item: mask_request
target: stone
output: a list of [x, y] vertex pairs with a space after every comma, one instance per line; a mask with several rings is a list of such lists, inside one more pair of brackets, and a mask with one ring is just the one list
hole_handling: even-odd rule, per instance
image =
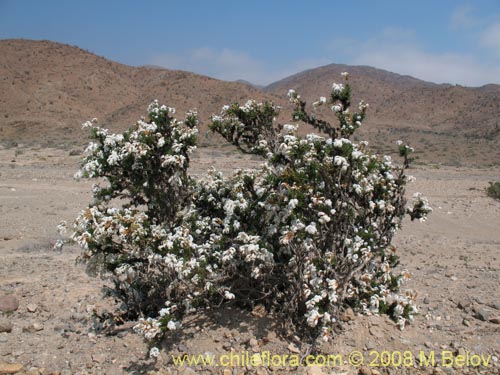
[[248, 342], [249, 346], [253, 348], [254, 347], [258, 347], [258, 345], [259, 345], [257, 340], [255, 338], [251, 338]]
[[375, 342], [371, 341], [367, 341], [365, 346], [366, 346], [367, 351], [368, 350], [372, 350], [376, 348], [376, 346]]
[[462, 322], [463, 325], [467, 327], [470, 327], [471, 325], [471, 323], [468, 319], [464, 318]]
[[35, 313], [38, 309], [38, 306], [35, 304], [28, 304], [27, 307], [27, 311], [31, 313]]
[[228, 368], [225, 368], [223, 371], [223, 375], [232, 375], [232, 370]]
[[14, 363], [0, 362], [0, 374], [14, 374], [22, 371], [23, 369], [23, 365], [18, 363]]
[[44, 327], [42, 324], [38, 323], [33, 323], [33, 325], [32, 325], [34, 330], [37, 331], [41, 331], [45, 328]]
[[309, 375], [324, 375], [324, 373], [322, 369], [322, 367], [315, 365], [311, 366], [308, 366], [307, 369], [306, 374]]
[[2, 319], [0, 319], [0, 333], [10, 333], [12, 330], [12, 323], [6, 320]]
[[293, 343], [290, 343], [288, 346], [288, 350], [293, 353], [299, 354], [300, 352], [299, 348]]
[[457, 306], [459, 308], [463, 310], [467, 310], [471, 305], [471, 301], [468, 299], [462, 299], [458, 301]]
[[430, 298], [427, 296], [426, 296], [423, 301], [424, 304], [429, 304], [430, 302]]
[[192, 368], [188, 367], [187, 367], [180, 373], [183, 375], [196, 375], [196, 373]]
[[6, 295], [8, 296], [0, 296], [0, 311], [3, 312], [12, 312], [16, 311], [19, 307], [19, 302], [16, 297], [11, 295]]
[[355, 319], [355, 315], [353, 310], [351, 309], [353, 308], [348, 308], [341, 314], [340, 319], [340, 320], [344, 322], [348, 322], [353, 320]]
[[106, 360], [106, 355], [104, 354], [92, 354], [92, 361], [98, 363], [103, 364]]
[[500, 316], [496, 316], [494, 317], [490, 317], [489, 322], [496, 324], [500, 324]]
[[358, 374], [361, 375], [372, 375], [372, 369], [371, 371], [370, 367], [366, 366], [363, 366], [359, 369]]
[[488, 321], [491, 315], [491, 312], [488, 310], [480, 308], [475, 311], [474, 317], [479, 320], [484, 321]]

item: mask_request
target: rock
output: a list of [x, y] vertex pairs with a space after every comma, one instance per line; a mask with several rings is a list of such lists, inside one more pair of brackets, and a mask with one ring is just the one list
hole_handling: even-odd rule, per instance
[[500, 316], [495, 316], [497, 317], [490, 317], [489, 322], [496, 324], [500, 324]]
[[259, 343], [258, 345], [258, 340], [254, 339], [256, 338], [251, 338], [248, 342], [248, 343], [251, 348], [258, 347]]
[[500, 310], [500, 302], [492, 302], [490, 306], [498, 310]]
[[353, 320], [355, 319], [355, 315], [352, 309], [353, 308], [348, 308], [341, 314], [340, 319], [340, 320], [344, 322], [348, 322]]
[[488, 310], [480, 308], [480, 309], [475, 310], [475, 312], [474, 317], [479, 320], [484, 321], [488, 321], [491, 315], [491, 312]]
[[5, 335], [0, 335], [0, 343], [5, 343], [9, 340], [8, 339]]
[[425, 347], [430, 348], [434, 347], [433, 346], [431, 342], [426, 342], [424, 343]]
[[267, 375], [268, 373], [266, 369], [261, 367], [259, 367], [256, 372], [256, 375]]
[[424, 304], [429, 304], [430, 302], [430, 298], [427, 296], [426, 296], [423, 301]]
[[232, 370], [228, 368], [225, 368], [223, 371], [223, 375], [232, 375]]
[[299, 354], [300, 352], [299, 348], [293, 343], [290, 343], [288, 346], [288, 350], [293, 353]]
[[106, 361], [106, 355], [104, 354], [92, 354], [92, 361], [97, 363], [102, 364]]
[[471, 305], [471, 301], [468, 299], [462, 299], [457, 303], [457, 307], [463, 310], [467, 310]]
[[322, 369], [322, 367], [315, 365], [311, 366], [308, 366], [306, 372], [307, 375], [324, 375], [324, 373]]
[[19, 306], [19, 302], [16, 297], [11, 295], [6, 295], [8, 296], [0, 296], [0, 311], [3, 312], [13, 312], [17, 310]]
[[467, 327], [470, 327], [471, 325], [471, 323], [468, 319], [464, 318], [462, 322], [463, 325]]
[[18, 363], [14, 363], [0, 362], [0, 374], [14, 374], [23, 370], [23, 365]]
[[27, 311], [31, 313], [35, 313], [37, 311], [38, 307], [36, 304], [28, 304], [27, 307]]
[[358, 374], [361, 375], [372, 375], [372, 369], [371, 371], [370, 367], [366, 366], [363, 366], [359, 369]]
[[368, 350], [372, 350], [376, 348], [376, 344], [372, 341], [367, 341], [365, 346], [366, 346], [367, 351]]
[[10, 333], [12, 330], [12, 325], [9, 321], [2, 319], [0, 321], [0, 333], [7, 332], [5, 333]]
[[183, 375], [196, 375], [196, 373], [192, 368], [188, 367], [187, 367], [180, 373]]
[[42, 324], [38, 323], [34, 323], [27, 326], [23, 327], [22, 331], [32, 333], [43, 330], [44, 328]]
[[434, 368], [434, 369], [432, 373], [434, 375], [443, 375], [445, 374], [443, 370], [441, 368], [438, 367]]

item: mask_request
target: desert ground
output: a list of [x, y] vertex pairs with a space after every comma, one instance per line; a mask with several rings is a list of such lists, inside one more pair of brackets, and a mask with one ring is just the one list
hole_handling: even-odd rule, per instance
[[[428, 197], [434, 211], [426, 223], [406, 222], [394, 241], [401, 254], [401, 268], [409, 269], [413, 278], [404, 286], [418, 291], [419, 316], [402, 332], [390, 321], [380, 316], [358, 316], [350, 312], [343, 317], [343, 331], [331, 342], [320, 346], [321, 353], [342, 355], [346, 363], [338, 366], [287, 368], [272, 366], [226, 368], [177, 366], [172, 361], [170, 354], [194, 354], [219, 355], [232, 351], [269, 352], [277, 354], [293, 354], [302, 344], [280, 331], [278, 322], [269, 315], [259, 318], [249, 312], [223, 309], [188, 317], [184, 323], [185, 329], [164, 344], [164, 350], [157, 361], [148, 358], [148, 347], [128, 324], [116, 330], [106, 330], [94, 316], [111, 309], [113, 304], [101, 295], [102, 280], [87, 276], [83, 266], [75, 263], [80, 250], [74, 245], [55, 252], [53, 245], [58, 237], [56, 226], [62, 219], [70, 222], [90, 200], [91, 181], [73, 181], [81, 155], [70, 155], [69, 150], [31, 147], [0, 148], [0, 307], [14, 297], [20, 303], [15, 311], [0, 313], [0, 373], [55, 374], [118, 374], [127, 373], [188, 374], [346, 374], [459, 374], [463, 373], [500, 374], [500, 202], [486, 196], [485, 189], [489, 181], [499, 181], [499, 168], [445, 167], [420, 165], [408, 171], [418, 179], [408, 187], [408, 196], [419, 190]], [[258, 161], [236, 154], [230, 149], [206, 148], [199, 151], [193, 161], [193, 174], [201, 175], [212, 165], [228, 173], [236, 166], [249, 168]], [[454, 367], [419, 366], [418, 359], [421, 352], [427, 355], [434, 351], [437, 364], [441, 364], [443, 353], [452, 352], [454, 358], [478, 355], [489, 359], [489, 364], [478, 366], [456, 362]], [[369, 367], [370, 362], [376, 361], [374, 350], [415, 354], [413, 366]], [[364, 354], [364, 367], [353, 367], [346, 359], [353, 350]]]

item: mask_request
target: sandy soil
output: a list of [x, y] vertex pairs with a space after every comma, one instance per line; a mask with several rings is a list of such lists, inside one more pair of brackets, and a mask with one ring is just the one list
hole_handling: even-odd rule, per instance
[[[499, 180], [500, 169], [468, 169], [419, 167], [410, 171], [418, 180], [409, 187], [408, 195], [419, 190], [427, 195], [434, 210], [428, 222], [422, 224], [406, 222], [395, 241], [401, 253], [402, 265], [414, 275], [407, 286], [418, 291], [420, 312], [411, 326], [403, 331], [398, 330], [393, 323], [382, 317], [347, 316], [343, 332], [332, 342], [321, 347], [324, 354], [341, 354], [346, 361], [342, 366], [301, 368], [259, 367], [176, 367], [172, 362], [170, 354], [195, 354], [220, 355], [231, 351], [270, 352], [274, 354], [292, 354], [300, 345], [281, 335], [272, 316], [259, 319], [246, 312], [231, 310], [211, 311], [186, 319], [184, 332], [165, 343], [165, 350], [157, 362], [147, 359], [147, 345], [127, 326], [118, 331], [102, 332], [100, 322], [92, 318], [94, 310], [100, 313], [112, 307], [100, 294], [101, 280], [86, 276], [82, 266], [75, 264], [79, 249], [70, 246], [60, 253], [51, 249], [57, 237], [56, 226], [61, 220], [71, 221], [89, 201], [90, 182], [72, 181], [80, 156], [68, 156], [68, 151], [53, 149], [0, 149], [0, 296], [14, 296], [20, 302], [17, 311], [0, 314], [0, 331], [12, 331], [0, 333], [0, 375], [8, 363], [22, 365], [24, 372], [32, 374], [72, 374], [76, 373], [111, 374], [156, 372], [166, 374], [216, 373], [231, 374], [278, 374], [301, 373], [316, 374], [475, 373], [500, 374], [500, 203], [486, 196], [484, 190], [489, 181]], [[414, 366], [358, 368], [347, 363], [348, 354], [356, 350], [364, 353], [365, 365], [378, 361], [373, 351], [409, 351], [415, 355]], [[202, 175], [211, 164], [228, 171], [235, 166], [252, 166], [256, 161], [225, 151], [203, 150], [194, 159], [193, 173]], [[439, 367], [419, 366], [420, 351], [427, 356], [434, 351], [438, 365], [443, 359], [443, 352], [450, 351], [456, 355], [476, 355], [491, 356], [488, 366]]]

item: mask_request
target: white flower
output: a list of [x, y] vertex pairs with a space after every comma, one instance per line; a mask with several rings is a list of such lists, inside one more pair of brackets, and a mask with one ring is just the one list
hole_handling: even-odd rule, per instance
[[170, 330], [175, 330], [177, 329], [177, 325], [174, 321], [170, 320], [167, 325], [167, 328]]
[[284, 131], [288, 134], [292, 134], [296, 132], [298, 128], [298, 126], [296, 125], [287, 124], [283, 125], [283, 127]]
[[332, 111], [337, 113], [342, 111], [342, 107], [339, 103], [338, 105], [333, 105], [331, 108]]
[[340, 94], [344, 89], [344, 85], [342, 84], [333, 83], [332, 88], [333, 93], [338, 94]]
[[311, 222], [305, 229], [306, 232], [312, 235], [316, 234], [317, 232], [316, 224], [315, 222]]
[[331, 218], [323, 212], [319, 212], [319, 220], [318, 220], [321, 224], [325, 224], [331, 221]]
[[235, 299], [235, 295], [232, 293], [226, 290], [224, 293], [224, 298], [229, 299], [227, 300], [231, 300]]
[[152, 358], [157, 358], [160, 354], [160, 350], [156, 347], [152, 347], [149, 352], [149, 356]]
[[317, 309], [313, 309], [306, 315], [307, 319], [307, 324], [311, 327], [316, 327], [321, 316], [318, 311]]
[[294, 199], [296, 198], [292, 199], [288, 202], [288, 208], [291, 210], [295, 209], [297, 206], [299, 202], [298, 199]]

